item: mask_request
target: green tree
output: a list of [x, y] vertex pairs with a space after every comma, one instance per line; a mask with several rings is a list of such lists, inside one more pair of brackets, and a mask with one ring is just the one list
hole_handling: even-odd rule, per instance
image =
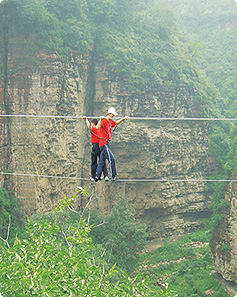
[[121, 277], [121, 282], [113, 284], [110, 280], [112, 276], [116, 273], [115, 265], [108, 271], [106, 272], [103, 265], [98, 265], [97, 260], [92, 257], [91, 252], [93, 248], [89, 234], [89, 228], [83, 219], [78, 226], [73, 228], [73, 232], [72, 236], [65, 238], [66, 244], [56, 236], [60, 231], [59, 227], [46, 221], [40, 224], [37, 221], [33, 222], [27, 227], [28, 239], [22, 241], [18, 239], [15, 242], [13, 247], [6, 249], [2, 244], [0, 255], [1, 260], [0, 267], [1, 278], [0, 283], [2, 296], [105, 296], [139, 296], [143, 291], [144, 296], [150, 296], [145, 293], [146, 289], [146, 282], [137, 280], [140, 278], [130, 279], [124, 273]]
[[[130, 272], [133, 271], [135, 264], [136, 266], [138, 254], [145, 248], [147, 236], [146, 228], [145, 224], [142, 224], [136, 221], [132, 212], [125, 197], [117, 202], [113, 208], [110, 215], [104, 219], [105, 223], [101, 226], [92, 230], [92, 236], [97, 244], [101, 244], [106, 248], [105, 257], [107, 261], [112, 262], [116, 262], [118, 266], [125, 269]], [[91, 220], [92, 224], [94, 222]]]
[[[23, 214], [19, 201], [15, 196], [13, 191], [10, 191], [3, 187], [1, 188], [0, 189], [0, 236], [4, 239], [8, 238], [9, 242], [12, 243], [14, 242], [16, 234], [18, 234], [18, 236], [23, 236], [24, 230], [25, 221], [23, 219]], [[9, 230], [9, 224], [11, 228], [11, 230]]]
[[[93, 251], [94, 247], [91, 239], [89, 235], [91, 229], [82, 217], [77, 223], [70, 227], [69, 236], [63, 233], [64, 239], [60, 238], [61, 229], [56, 224], [47, 222], [46, 220], [41, 223], [33, 220], [27, 227], [28, 238], [25, 240], [16, 239], [14, 245], [8, 248], [4, 244], [0, 243], [0, 270], [1, 278], [0, 283], [2, 296], [92, 296], [151, 296], [154, 292], [147, 278], [143, 279], [138, 275], [131, 279], [125, 272], [119, 275], [119, 281], [113, 282], [112, 279], [117, 272], [114, 265], [107, 271], [100, 259], [93, 256]], [[71, 205], [72, 200], [64, 198], [60, 203], [58, 209], [63, 210]]]
[[[96, 254], [104, 254], [104, 263], [117, 263], [118, 268], [122, 268], [130, 272], [132, 272], [137, 263], [139, 253], [145, 248], [147, 236], [145, 224], [141, 224], [135, 220], [132, 209], [129, 206], [125, 198], [121, 199], [113, 208], [109, 216], [104, 216], [95, 212], [88, 213], [85, 208], [84, 213], [71, 209], [71, 206], [76, 196], [75, 196], [70, 199], [64, 197], [56, 210], [62, 210], [47, 214], [36, 214], [31, 218], [42, 222], [46, 219], [52, 223], [56, 223], [60, 228], [62, 232], [58, 234], [59, 238], [63, 239], [62, 233], [66, 233], [69, 234], [70, 226], [75, 224], [75, 222], [82, 218], [86, 220], [91, 227], [90, 235], [96, 248], [95, 251]], [[80, 193], [88, 195], [87, 188]], [[64, 211], [64, 209], [69, 207], [72, 211]], [[101, 248], [104, 252], [100, 253]]]
[[231, 169], [232, 170], [236, 173], [237, 173], [237, 127], [233, 127], [230, 132], [230, 143], [231, 141], [229, 154], [227, 160], [227, 161], [225, 164], [225, 168], [228, 173]]

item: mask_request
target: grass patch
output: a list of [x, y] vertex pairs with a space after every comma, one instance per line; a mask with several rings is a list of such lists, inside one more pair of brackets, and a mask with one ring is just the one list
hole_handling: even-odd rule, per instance
[[151, 278], [153, 284], [164, 283], [162, 284], [168, 283], [171, 296], [194, 297], [206, 296], [211, 292], [211, 297], [223, 297], [228, 296], [224, 289], [212, 273], [214, 266], [210, 248], [209, 246], [210, 234], [209, 230], [204, 229], [184, 237], [180, 240], [169, 244], [165, 244], [153, 252], [148, 252], [140, 256], [140, 271]]

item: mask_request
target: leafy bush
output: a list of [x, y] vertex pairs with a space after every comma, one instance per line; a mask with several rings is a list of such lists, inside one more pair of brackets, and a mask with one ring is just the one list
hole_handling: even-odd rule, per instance
[[136, 222], [128, 203], [125, 198], [124, 198], [116, 203], [109, 216], [104, 218], [105, 224], [97, 228], [93, 229], [91, 233], [95, 243], [100, 244], [106, 248], [105, 259], [110, 262], [116, 262], [118, 266], [132, 272], [137, 262], [137, 254], [141, 252], [145, 248], [147, 236], [145, 224], [141, 224]]
[[61, 230], [56, 224], [52, 224], [45, 221], [43, 223], [33, 222], [27, 226], [28, 240], [16, 240], [13, 247], [7, 249], [0, 245], [0, 256], [1, 260], [0, 267], [1, 280], [0, 281], [2, 296], [142, 296], [149, 296], [146, 280], [139, 280], [139, 276], [132, 279], [125, 274], [120, 275], [120, 282], [114, 283], [110, 281], [111, 277], [116, 274], [115, 265], [108, 271], [105, 271], [104, 266], [99, 264], [98, 259], [93, 258], [91, 253], [93, 246], [89, 234], [89, 228], [83, 219], [77, 227], [72, 227], [72, 235], [65, 239], [67, 246], [63, 241], [59, 239], [57, 235]]
[[[25, 240], [16, 239], [13, 246], [8, 248], [0, 241], [0, 270], [1, 278], [0, 282], [1, 292], [3, 296], [89, 296], [147, 296], [158, 295], [152, 287], [147, 278], [143, 279], [138, 275], [133, 278], [129, 277], [126, 272], [120, 273], [117, 277], [116, 282], [111, 281], [113, 277], [117, 272], [114, 265], [107, 271], [100, 257], [96, 258], [93, 254], [94, 247], [90, 235], [90, 228], [81, 216], [80, 220], [69, 227], [67, 233], [63, 232], [63, 239], [60, 234], [61, 232], [60, 227], [45, 220], [43, 222], [33, 221], [26, 227], [28, 236]], [[74, 199], [68, 199], [65, 197], [57, 208], [63, 211], [70, 206]]]
[[[145, 248], [147, 236], [146, 230], [146, 226], [137, 222], [136, 221], [128, 204], [125, 199], [121, 199], [113, 208], [111, 214], [106, 217], [94, 212], [90, 213], [85, 212], [83, 216], [85, 219], [89, 217], [89, 223], [91, 227], [90, 235], [94, 243], [97, 250], [104, 249], [104, 260], [108, 263], [117, 263], [118, 267], [131, 272], [137, 264], [137, 255]], [[70, 226], [74, 224], [80, 218], [81, 212], [76, 213], [74, 212], [64, 212], [60, 212], [45, 214], [35, 214], [33, 217], [41, 222], [45, 219], [49, 220], [51, 223], [55, 222], [63, 232], [66, 232]], [[62, 234], [58, 234], [62, 239]]]

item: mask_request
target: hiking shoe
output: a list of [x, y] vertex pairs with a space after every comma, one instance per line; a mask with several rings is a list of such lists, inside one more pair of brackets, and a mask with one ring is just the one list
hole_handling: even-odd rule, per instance
[[95, 178], [91, 177], [88, 179], [91, 181], [95, 181]]
[[109, 177], [107, 175], [104, 179], [105, 181], [109, 181]]
[[116, 176], [114, 176], [114, 178], [113, 176], [111, 180], [114, 181], [116, 180]]
[[94, 180], [96, 181], [94, 182], [98, 182], [99, 179], [100, 181], [100, 178], [96, 176]]

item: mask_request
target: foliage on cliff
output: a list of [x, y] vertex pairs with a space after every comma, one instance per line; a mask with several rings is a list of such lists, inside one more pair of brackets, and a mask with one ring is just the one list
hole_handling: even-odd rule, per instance
[[196, 67], [196, 61], [199, 57], [199, 49], [197, 43], [189, 40], [177, 22], [171, 10], [153, 1], [138, 0], [124, 1], [70, 0], [66, 2], [62, 0], [5, 0], [1, 8], [1, 22], [7, 24], [8, 29], [17, 34], [21, 34], [26, 37], [37, 36], [38, 42], [41, 47], [45, 47], [50, 51], [66, 55], [74, 50], [79, 50], [82, 54], [92, 50], [102, 54], [107, 61], [110, 77], [116, 77], [118, 81], [126, 83], [127, 89], [147, 91], [164, 85], [168, 88], [183, 84], [189, 86], [191, 91], [195, 89], [194, 96], [200, 98], [206, 96], [206, 92], [200, 93], [204, 82], [203, 76]]
[[[231, 118], [237, 118], [237, 97], [236, 78], [237, 68], [236, 59], [237, 37], [237, 4], [232, 0], [213, 0], [209, 1], [199, 0], [193, 0], [189, 1], [183, 0], [177, 1], [169, 0], [165, 3], [170, 5], [174, 10], [177, 16], [195, 41], [202, 45], [201, 51], [203, 58], [198, 61], [199, 68], [204, 70], [209, 81], [215, 88], [215, 99], [210, 106], [210, 112], [215, 116]], [[229, 174], [229, 170], [236, 170], [237, 163], [233, 156], [233, 148], [235, 129], [234, 123], [219, 123], [212, 126], [212, 133], [210, 139], [210, 154], [215, 157], [223, 169], [223, 173]]]
[[192, 38], [201, 43], [202, 47], [203, 60], [199, 66], [204, 69], [209, 79], [216, 87], [220, 93], [221, 97], [221, 101], [218, 103], [221, 110], [224, 115], [230, 117], [237, 117], [236, 99], [237, 97], [236, 78], [237, 67], [236, 62], [237, 32], [237, 25], [236, 21], [237, 15], [237, 3], [233, 0], [213, 0], [209, 1], [201, 0], [192, 0], [188, 1], [184, 0], [177, 1], [169, 0], [165, 3], [169, 3], [173, 7], [175, 12], [192, 36]]
[[[236, 59], [237, 37], [237, 3], [232, 0], [213, 0], [209, 1], [201, 0], [181, 0], [179, 1], [169, 0], [164, 3], [169, 5], [174, 11], [182, 24], [186, 27], [192, 38], [201, 44], [201, 51], [203, 58], [198, 61], [199, 68], [205, 71], [207, 77], [215, 93], [213, 102], [209, 102], [209, 114], [216, 117], [237, 118], [237, 97], [236, 78], [237, 68]], [[209, 156], [214, 159], [216, 164], [212, 169], [213, 179], [228, 179], [231, 175], [231, 171], [237, 173], [237, 149], [236, 122], [219, 122], [211, 125], [209, 139]], [[228, 206], [224, 198], [225, 184], [215, 183], [207, 185], [213, 194], [212, 197], [212, 228], [215, 228], [223, 216], [223, 209]]]

